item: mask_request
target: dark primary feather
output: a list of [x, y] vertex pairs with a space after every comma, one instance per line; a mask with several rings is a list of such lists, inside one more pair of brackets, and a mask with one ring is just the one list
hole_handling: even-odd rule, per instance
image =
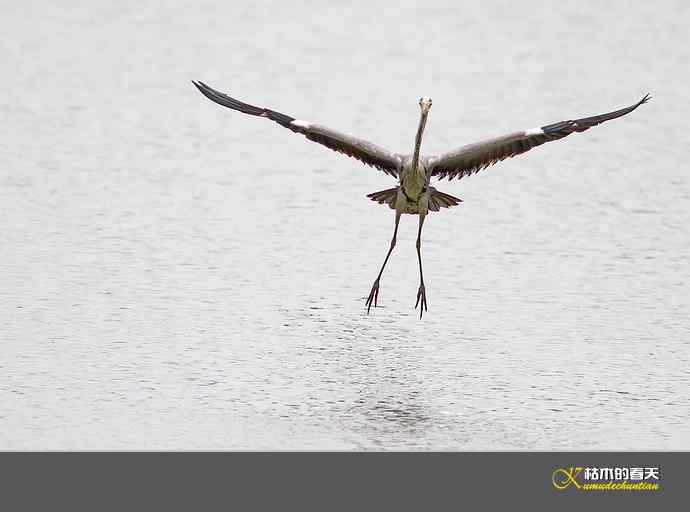
[[396, 178], [402, 161], [399, 156], [364, 140], [343, 134], [329, 128], [311, 123], [307, 126], [293, 124], [294, 118], [273, 110], [254, 106], [240, 101], [216, 90], [201, 82], [192, 81], [198, 90], [209, 99], [218, 104], [249, 115], [264, 117], [272, 120], [296, 133], [300, 133], [310, 140], [323, 145], [335, 151], [357, 159], [366, 164], [379, 169]]
[[218, 104], [243, 113], [255, 116], [266, 117], [280, 124], [280, 125], [295, 131], [290, 125], [294, 118], [272, 110], [258, 107], [244, 103], [235, 99], [208, 86], [202, 82], [199, 82], [191, 81], [203, 95]]
[[574, 132], [582, 132], [601, 123], [626, 115], [650, 99], [650, 95], [646, 94], [639, 102], [631, 106], [605, 114], [573, 120], [563, 121], [541, 127], [542, 132], [533, 134], [523, 131], [465, 146], [457, 150], [439, 156], [430, 160], [431, 175], [442, 179], [446, 177], [450, 180], [472, 174], [505, 159], [524, 153], [536, 146], [565, 137]]

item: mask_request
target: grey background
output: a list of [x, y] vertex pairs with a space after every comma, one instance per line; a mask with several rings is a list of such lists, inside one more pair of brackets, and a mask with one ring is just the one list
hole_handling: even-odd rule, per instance
[[[690, 204], [685, 156], [690, 115], [686, 96], [689, 10], [685, 3], [507, 2], [326, 5], [322, 2], [174, 2], [10, 3], [2, 6], [0, 128], [0, 448], [9, 449], [690, 449], [688, 248]], [[248, 101], [358, 135], [396, 151], [411, 152], [421, 94], [435, 98], [422, 151], [432, 154], [489, 136], [627, 106], [649, 91], [655, 99], [629, 116], [541, 148], [439, 189], [465, 199], [463, 205], [428, 217], [423, 248], [430, 311], [420, 323], [413, 309], [418, 282], [414, 244], [416, 218], [404, 216], [396, 250], [381, 283], [380, 307], [366, 317], [363, 304], [386, 251], [393, 226], [393, 212], [368, 200], [364, 194], [395, 185], [390, 178], [259, 119], [247, 118], [212, 104], [194, 89], [189, 80], [199, 79]]]
[[[615, 511], [684, 510], [688, 452], [463, 452], [409, 452], [399, 453], [341, 452], [294, 452], [290, 453], [258, 452], [152, 452], [136, 453], [70, 452], [66, 453], [22, 452], [0, 453], [0, 477], [4, 484], [3, 501], [20, 509], [42, 510], [62, 507], [72, 510], [126, 510], [136, 507], [148, 509], [182, 510], [236, 508], [243, 510], [401, 510], [457, 509], [459, 504], [483, 510], [511, 510], [516, 500], [527, 501], [537, 509], [566, 511], [599, 510]], [[572, 486], [560, 491], [553, 488], [552, 479], [553, 470], [574, 465], [584, 467], [659, 467], [659, 491], [579, 491]], [[74, 492], [75, 482], [79, 482], [79, 493]]]

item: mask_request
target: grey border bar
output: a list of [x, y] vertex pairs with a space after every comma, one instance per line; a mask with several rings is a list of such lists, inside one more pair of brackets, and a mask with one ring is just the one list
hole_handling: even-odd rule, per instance
[[[190, 452], [113, 452], [0, 452], [0, 476], [3, 510], [102, 510], [106, 509], [135, 510], [179, 509], [184, 510], [423, 510], [579, 510], [681, 510], [680, 503], [687, 503], [685, 476], [690, 466], [689, 452], [492, 452], [414, 453], [229, 452], [218, 453]], [[550, 480], [554, 469], [570, 466], [653, 466], [661, 468], [660, 491], [615, 491], [582, 492], [574, 489], [556, 490]]]

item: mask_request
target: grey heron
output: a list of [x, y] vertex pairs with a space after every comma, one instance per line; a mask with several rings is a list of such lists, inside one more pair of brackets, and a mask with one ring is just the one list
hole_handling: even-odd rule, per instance
[[459, 205], [461, 199], [440, 191], [430, 185], [431, 178], [451, 180], [468, 176], [507, 158], [513, 157], [545, 143], [563, 138], [574, 132], [582, 132], [601, 123], [626, 115], [650, 99], [649, 93], [631, 106], [600, 115], [558, 122], [540, 127], [511, 133], [506, 135], [463, 146], [455, 150], [435, 156], [420, 156], [421, 143], [432, 101], [429, 97], [422, 97], [419, 101], [421, 113], [412, 154], [394, 153], [365, 140], [344, 134], [319, 124], [294, 118], [271, 109], [258, 107], [242, 102], [212, 88], [202, 82], [192, 81], [197, 89], [205, 96], [217, 104], [249, 115], [267, 118], [292, 131], [329, 148], [377, 169], [398, 180], [398, 186], [366, 195], [380, 204], [386, 204], [395, 211], [394, 232], [385, 258], [365, 303], [368, 314], [372, 306], [377, 307], [381, 276], [395, 246], [399, 223], [402, 214], [417, 214], [419, 220], [416, 244], [419, 266], [420, 282], [414, 308], [420, 307], [420, 318], [428, 310], [421, 255], [421, 235], [426, 214]]

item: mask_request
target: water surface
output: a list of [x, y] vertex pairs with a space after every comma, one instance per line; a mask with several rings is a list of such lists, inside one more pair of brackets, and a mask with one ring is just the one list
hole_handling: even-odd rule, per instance
[[[687, 97], [689, 7], [681, 1], [663, 9], [651, 4], [545, 3], [522, 10], [507, 2], [346, 9], [317, 2], [177, 2], [173, 8], [150, 2], [99, 2], [50, 5], [40, 2], [5, 5], [2, 19], [3, 92], [0, 101], [0, 285], [0, 449], [690, 449], [690, 296], [688, 292], [690, 197], [686, 157], [690, 112]], [[423, 147], [430, 154], [486, 137], [625, 106], [651, 91], [655, 99], [628, 117], [548, 145], [455, 183], [440, 182], [438, 188], [465, 199], [461, 206], [428, 216], [422, 246], [430, 312], [420, 322], [413, 308], [418, 284], [414, 217], [404, 216], [396, 249], [381, 282], [380, 306], [367, 317], [363, 304], [389, 244], [394, 213], [366, 199], [365, 194], [394, 185], [388, 177], [260, 119], [247, 118], [209, 103], [191, 86], [195, 78], [249, 101], [367, 138], [393, 150], [411, 152], [421, 95], [435, 98]]]

